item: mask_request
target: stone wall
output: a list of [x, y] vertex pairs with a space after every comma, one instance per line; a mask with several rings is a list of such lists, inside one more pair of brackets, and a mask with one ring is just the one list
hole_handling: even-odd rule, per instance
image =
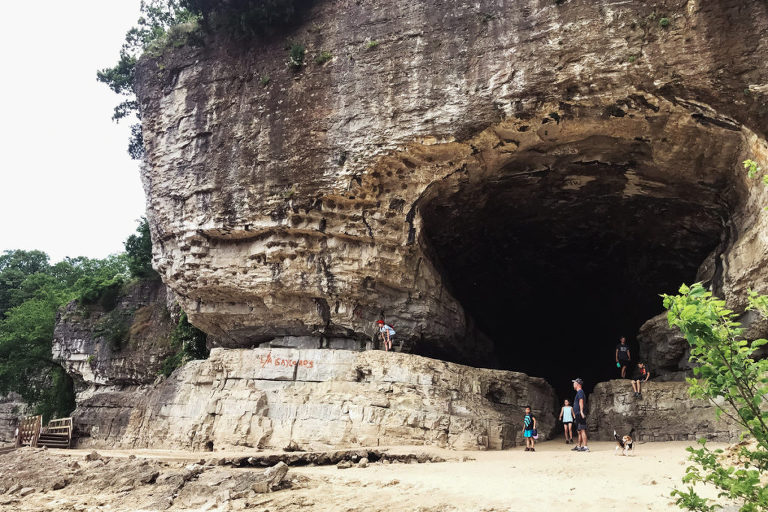
[[360, 352], [332, 350], [260, 349], [213, 349], [208, 360], [190, 362], [158, 385], [142, 388], [106, 390], [81, 400], [75, 413], [76, 426], [82, 436], [80, 446], [114, 446], [139, 448], [224, 449], [240, 447], [283, 448], [292, 443], [305, 450], [361, 446], [411, 445], [427, 444], [458, 449], [502, 449], [521, 443], [523, 408], [530, 404], [538, 418], [541, 439], [546, 439], [553, 427], [554, 390], [543, 380], [518, 373], [474, 368], [408, 354], [377, 351]]
[[739, 429], [725, 419], [716, 420], [715, 407], [708, 402], [690, 398], [687, 390], [689, 385], [684, 382], [660, 382], [652, 380], [644, 385], [641, 399], [634, 398], [630, 380], [613, 380], [597, 384], [588, 399], [588, 419], [589, 435], [595, 440], [613, 440], [613, 430], [622, 435], [631, 434], [634, 439], [640, 441], [668, 441], [695, 440], [702, 437], [710, 440], [730, 442], [738, 440]]

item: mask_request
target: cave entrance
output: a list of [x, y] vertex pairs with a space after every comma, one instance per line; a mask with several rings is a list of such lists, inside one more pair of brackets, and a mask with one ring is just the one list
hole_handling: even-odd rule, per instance
[[592, 149], [601, 147], [619, 161], [588, 159], [571, 150], [569, 159], [541, 161], [542, 151], [514, 160], [492, 172], [464, 170], [433, 186], [421, 207], [423, 242], [451, 291], [480, 330], [493, 341], [495, 366], [546, 378], [562, 399], [572, 395], [571, 378], [583, 376], [588, 392], [598, 382], [618, 377], [613, 353], [620, 336], [626, 336], [636, 360], [638, 352], [636, 335], [642, 323], [663, 311], [659, 294], [676, 292], [681, 283], [695, 281], [701, 263], [718, 251], [729, 215], [732, 188], [723, 178], [714, 180], [701, 161], [686, 169], [669, 170], [631, 160], [638, 147], [617, 146], [615, 140], [585, 140], [584, 145]]

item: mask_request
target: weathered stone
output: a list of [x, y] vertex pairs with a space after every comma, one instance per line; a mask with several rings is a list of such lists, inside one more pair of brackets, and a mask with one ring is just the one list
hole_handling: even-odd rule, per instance
[[621, 435], [630, 434], [636, 441], [668, 441], [695, 440], [702, 437], [716, 441], [734, 441], [738, 439], [739, 429], [727, 420], [725, 416], [720, 420], [716, 419], [714, 406], [706, 401], [691, 398], [688, 393], [688, 384], [684, 382], [663, 382], [651, 381], [643, 385], [641, 399], [635, 398], [629, 380], [613, 380], [597, 384], [588, 401], [588, 423], [590, 437], [599, 440], [613, 440], [614, 429]]
[[[500, 285], [525, 301], [529, 270], [515, 282], [499, 276], [508, 253], [533, 266], [541, 250], [573, 260], [583, 247], [585, 265], [593, 254], [627, 253], [626, 287], [653, 299], [677, 275], [692, 275], [706, 259], [702, 273], [731, 303], [743, 305], [745, 289], [765, 283], [766, 219], [754, 219], [767, 197], [761, 186], [748, 181], [739, 165], [747, 156], [768, 163], [765, 53], [768, 14], [764, 3], [733, 0], [677, 2], [552, 2], [480, 0], [471, 6], [457, 0], [389, 0], [371, 8], [363, 3], [319, 1], [307, 16], [311, 23], [248, 51], [219, 40], [141, 60], [136, 76], [147, 158], [143, 174], [154, 246], [154, 263], [195, 324], [213, 335], [220, 346], [247, 347], [284, 338], [313, 338], [347, 348], [371, 340], [371, 322], [383, 314], [395, 323], [402, 350], [447, 357], [469, 363], [496, 364], [493, 343], [477, 331], [461, 297], [469, 295], [483, 306], [504, 303], [476, 283]], [[310, 53], [329, 48], [339, 57], [326, 66], [305, 66], [298, 74], [285, 66], [284, 38], [306, 40]], [[526, 235], [526, 225], [536, 234], [525, 238], [494, 235], [489, 228]], [[373, 51], [364, 49], [368, 36], [382, 40]], [[672, 21], [666, 28], [654, 20], [661, 11]], [[482, 237], [495, 241], [487, 246], [498, 250], [477, 250]], [[264, 87], [252, 70], [271, 76]], [[548, 264], [545, 272], [559, 273], [558, 265]]]
[[15, 393], [9, 393], [8, 395], [0, 396], [0, 443], [11, 443], [15, 442], [16, 436], [16, 429], [18, 425], [18, 419], [23, 416], [27, 415], [28, 411], [27, 405], [21, 400], [21, 396]]
[[29, 495], [35, 492], [37, 490], [35, 489], [30, 487], [26, 487], [19, 490], [18, 494], [20, 497], [24, 497]]
[[102, 457], [99, 453], [95, 451], [91, 451], [91, 452], [85, 455], [84, 458], [85, 461], [93, 461], [100, 460], [103, 458]]
[[[115, 424], [108, 408], [99, 407], [99, 394], [80, 404], [81, 409], [96, 408], [102, 425], [88, 442], [94, 445], [202, 449], [209, 442], [222, 449], [241, 446], [281, 448], [293, 442], [302, 449], [323, 449], [332, 447], [431, 444], [462, 449], [502, 449], [520, 442], [522, 408], [529, 403], [538, 415], [540, 435], [546, 439], [555, 422], [551, 414], [555, 398], [552, 389], [544, 380], [513, 372], [473, 368], [407, 354], [325, 350], [257, 349], [213, 349], [208, 360], [190, 362], [162, 383], [141, 393], [125, 391], [126, 401], [136, 403], [126, 424]], [[383, 396], [388, 396], [388, 407], [377, 406]], [[362, 449], [356, 461], [368, 454]], [[85, 410], [80, 415], [95, 417]]]
[[348, 460], [344, 460], [337, 463], [336, 467], [339, 469], [347, 469], [353, 467], [353, 463]]
[[638, 335], [638, 341], [640, 348], [640, 361], [646, 362], [651, 370], [654, 380], [681, 380], [685, 376], [690, 374], [691, 366], [689, 362], [690, 350], [689, 344], [678, 328], [673, 328], [669, 326], [665, 312], [650, 319], [642, 326]]
[[368, 466], [369, 462], [368, 458], [364, 457], [358, 461], [358, 467], [363, 468], [369, 467]]

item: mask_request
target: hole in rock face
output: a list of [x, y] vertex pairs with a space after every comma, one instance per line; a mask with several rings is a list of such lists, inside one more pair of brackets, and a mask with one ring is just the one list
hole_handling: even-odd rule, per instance
[[588, 392], [598, 382], [618, 377], [613, 353], [620, 336], [626, 336], [636, 360], [638, 347], [635, 337], [641, 324], [663, 310], [659, 294], [675, 292], [681, 283], [694, 281], [699, 265], [718, 247], [728, 212], [729, 183], [702, 179], [696, 169], [677, 170], [655, 169], [639, 164], [615, 164], [609, 162], [560, 162], [549, 168], [533, 160], [516, 160], [500, 170], [436, 184], [421, 209], [424, 243], [452, 292], [483, 333], [492, 340], [495, 352], [493, 366], [544, 377], [553, 385], [560, 398], [572, 398], [571, 378], [584, 377]]

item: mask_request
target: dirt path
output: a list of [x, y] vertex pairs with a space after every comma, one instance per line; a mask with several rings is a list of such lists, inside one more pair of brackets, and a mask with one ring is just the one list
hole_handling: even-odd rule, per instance
[[[365, 468], [338, 469], [334, 466], [292, 467], [289, 472], [290, 488], [266, 494], [243, 493], [237, 490], [246, 476], [261, 470], [204, 465], [197, 465], [199, 473], [185, 480], [187, 485], [163, 486], [190, 469], [189, 462], [208, 458], [211, 462], [229, 456], [243, 456], [243, 453], [201, 453], [137, 450], [133, 451], [115, 450], [99, 451], [107, 463], [83, 462], [86, 451], [49, 451], [27, 450], [22, 458], [17, 452], [15, 466], [10, 465], [9, 455], [0, 456], [0, 477], [6, 483], [22, 462], [39, 473], [42, 467], [59, 467], [70, 472], [75, 460], [81, 468], [73, 473], [67, 486], [59, 490], [47, 488], [46, 479], [38, 480], [36, 490], [19, 501], [0, 493], [0, 510], [28, 511], [48, 510], [103, 511], [166, 510], [342, 511], [488, 511], [561, 510], [575, 506], [579, 511], [677, 510], [668, 494], [684, 473], [687, 442], [639, 444], [633, 457], [615, 456], [613, 443], [593, 443], [591, 453], [574, 453], [562, 442], [551, 441], [538, 445], [536, 453], [526, 453], [521, 448], [498, 452], [456, 452], [430, 448], [396, 447], [391, 452], [410, 453], [428, 452], [449, 460], [442, 463], [374, 463]], [[154, 481], [146, 475], [160, 472]]]

